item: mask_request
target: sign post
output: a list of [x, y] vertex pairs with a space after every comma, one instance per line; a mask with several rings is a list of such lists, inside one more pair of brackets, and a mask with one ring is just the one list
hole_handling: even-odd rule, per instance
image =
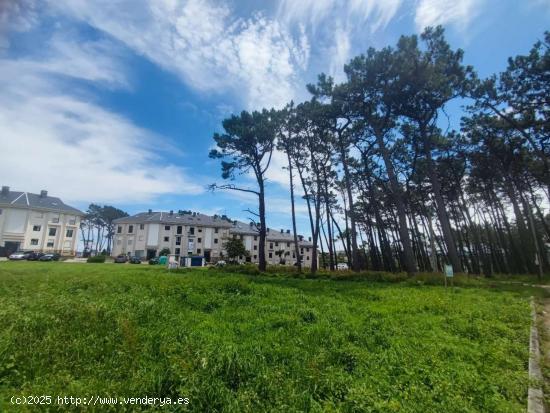
[[453, 268], [452, 265], [450, 265], [446, 264], [444, 267], [445, 285], [446, 288], [447, 286], [447, 278], [450, 278], [451, 280], [451, 285], [454, 286], [453, 278], [454, 278]]

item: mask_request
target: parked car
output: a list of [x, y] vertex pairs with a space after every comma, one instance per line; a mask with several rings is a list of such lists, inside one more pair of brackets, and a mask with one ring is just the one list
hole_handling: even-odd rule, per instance
[[26, 259], [28, 260], [35, 261], [39, 260], [41, 257], [45, 255], [44, 253], [40, 252], [33, 252], [29, 253]]
[[130, 257], [129, 262], [131, 264], [141, 264], [141, 259], [139, 257], [133, 256], [134, 257]]
[[156, 257], [152, 257], [154, 258], [149, 259], [148, 263], [151, 265], [155, 265], [159, 264], [159, 259]]
[[114, 259], [115, 264], [116, 263], [126, 263], [128, 261], [128, 257], [125, 255], [121, 255], [123, 254], [119, 255]]
[[348, 270], [349, 268], [348, 269], [348, 264], [346, 263], [338, 263], [337, 266], [337, 270]]
[[226, 261], [222, 260], [218, 260], [220, 261], [217, 261], [216, 266], [218, 267], [222, 267], [226, 265]]
[[26, 260], [30, 253], [28, 252], [20, 251], [18, 251], [13, 253], [7, 257], [11, 260]]
[[39, 261], [58, 261], [60, 257], [60, 254], [56, 253], [49, 253], [42, 255], [39, 259]]

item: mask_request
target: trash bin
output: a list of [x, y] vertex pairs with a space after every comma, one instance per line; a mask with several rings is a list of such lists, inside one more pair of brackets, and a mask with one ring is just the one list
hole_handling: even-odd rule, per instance
[[161, 265], [165, 265], [167, 264], [167, 260], [168, 260], [167, 256], [162, 256], [160, 257], [159, 258], [159, 264]]

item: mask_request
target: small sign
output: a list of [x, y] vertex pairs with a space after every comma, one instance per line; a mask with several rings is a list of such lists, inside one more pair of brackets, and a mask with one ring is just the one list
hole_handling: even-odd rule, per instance
[[445, 276], [448, 277], [452, 277], [454, 276], [453, 269], [452, 265], [445, 265]]

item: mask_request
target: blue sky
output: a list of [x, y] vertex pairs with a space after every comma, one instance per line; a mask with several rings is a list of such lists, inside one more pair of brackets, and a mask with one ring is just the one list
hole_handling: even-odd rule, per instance
[[[474, 66], [482, 78], [505, 68], [507, 57], [526, 52], [550, 25], [550, 0], [294, 0], [264, 1], [162, 0], [150, 1], [25, 0], [0, 2], [0, 182], [15, 189], [36, 192], [43, 189], [84, 210], [90, 202], [112, 204], [131, 213], [147, 210], [189, 209], [211, 214], [223, 212], [236, 219], [246, 219], [245, 209], [255, 207], [255, 198], [242, 193], [208, 193], [206, 185], [221, 181], [219, 161], [208, 159], [213, 133], [221, 130], [221, 120], [232, 113], [266, 107], [280, 107], [292, 99], [299, 101], [309, 98], [305, 86], [323, 71], [342, 80], [344, 63], [367, 48], [394, 45], [400, 34], [418, 33], [427, 25], [444, 24], [451, 45], [465, 49], [465, 62]], [[275, 228], [290, 228], [287, 174], [283, 171], [284, 157], [277, 153], [268, 178], [268, 226]], [[302, 203], [298, 206], [300, 231], [307, 234], [306, 208]], [[245, 186], [253, 183], [245, 175], [239, 183]], [[454, 104], [451, 113], [457, 122], [459, 112]]]

